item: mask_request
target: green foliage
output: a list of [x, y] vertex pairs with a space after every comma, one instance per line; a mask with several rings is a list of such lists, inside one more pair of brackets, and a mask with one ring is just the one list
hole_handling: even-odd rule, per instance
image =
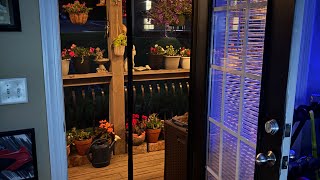
[[117, 38], [114, 39], [113, 44], [114, 47], [125, 46], [127, 46], [127, 36], [125, 34], [121, 33], [122, 34], [119, 34]]
[[167, 46], [166, 47], [165, 53], [166, 51], [165, 55], [170, 56], [176, 56], [178, 52], [175, 48], [174, 50], [174, 47], [171, 45]]
[[69, 132], [67, 132], [66, 135], [66, 139], [67, 145], [73, 144], [74, 140], [74, 138], [73, 133]]
[[147, 129], [161, 129], [162, 125], [162, 123], [160, 119], [158, 118], [158, 114], [154, 113], [150, 115], [149, 114], [148, 121], [147, 120], [146, 124]]
[[74, 138], [74, 140], [76, 140], [81, 141], [86, 140], [91, 138], [91, 134], [90, 132], [83, 129], [79, 129], [78, 131], [75, 127], [71, 129], [71, 132]]
[[163, 38], [155, 42], [157, 43], [154, 44], [158, 44], [160, 46], [165, 47], [171, 45], [174, 47], [181, 47], [181, 44], [178, 39], [170, 37], [167, 37]]

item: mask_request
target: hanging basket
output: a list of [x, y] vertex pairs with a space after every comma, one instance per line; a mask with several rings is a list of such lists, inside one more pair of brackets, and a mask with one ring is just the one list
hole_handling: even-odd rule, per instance
[[116, 46], [118, 47], [114, 47], [114, 54], [117, 56], [123, 56], [125, 52], [125, 46]]
[[81, 13], [77, 14], [73, 13], [74, 14], [69, 14], [70, 20], [72, 23], [72, 24], [76, 24], [83, 25], [87, 22], [88, 17], [88, 13]]

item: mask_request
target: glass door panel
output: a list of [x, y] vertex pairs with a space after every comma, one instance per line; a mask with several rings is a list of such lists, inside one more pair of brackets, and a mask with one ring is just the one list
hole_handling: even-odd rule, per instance
[[264, 41], [266, 18], [267, 2], [254, 0], [230, 0], [228, 1], [218, 0], [214, 2], [213, 13], [211, 47], [211, 72], [210, 70], [211, 83], [209, 92], [210, 96], [210, 104], [208, 122], [208, 132], [207, 179], [220, 179], [227, 180], [240, 179], [246, 180], [254, 178], [254, 174], [259, 108], [259, 102], [260, 96]]

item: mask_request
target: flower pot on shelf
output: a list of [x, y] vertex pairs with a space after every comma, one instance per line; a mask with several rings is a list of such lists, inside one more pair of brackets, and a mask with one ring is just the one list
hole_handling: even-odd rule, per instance
[[82, 13], [76, 14], [78, 13], [71, 13], [73, 14], [69, 14], [70, 20], [72, 24], [77, 24], [82, 25], [86, 23], [88, 18], [88, 13]]
[[182, 69], [190, 69], [190, 57], [181, 57], [180, 62]]
[[76, 140], [74, 142], [76, 148], [79, 155], [82, 156], [86, 155], [86, 154], [88, 150], [91, 145], [92, 141], [92, 138], [84, 140], [80, 141]]
[[123, 56], [125, 52], [125, 46], [117, 46], [115, 47], [114, 48], [114, 54], [117, 56]]
[[150, 54], [149, 57], [149, 61], [148, 65], [150, 66], [152, 70], [158, 70], [163, 68], [163, 55], [154, 55]]
[[82, 63], [82, 59], [80, 58], [75, 58], [73, 59], [74, 65], [75, 70], [77, 74], [86, 74], [90, 72], [91, 66], [91, 65], [90, 61], [88, 57], [85, 57], [84, 61]]
[[147, 138], [147, 142], [150, 143], [156, 143], [158, 140], [161, 130], [162, 129], [147, 129], [146, 132]]
[[68, 75], [69, 71], [70, 59], [63, 59], [61, 63], [62, 67], [62, 75], [64, 76]]
[[164, 56], [164, 65], [165, 69], [178, 69], [180, 60], [180, 56]]

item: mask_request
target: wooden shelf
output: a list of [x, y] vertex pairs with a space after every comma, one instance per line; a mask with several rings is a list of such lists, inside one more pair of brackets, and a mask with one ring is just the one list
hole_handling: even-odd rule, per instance
[[[96, 73], [82, 74], [78, 74], [63, 76], [63, 79], [64, 87], [80, 86], [89, 85], [106, 84], [110, 83], [112, 76], [112, 72], [107, 72], [105, 73]], [[162, 80], [183, 79], [189, 78], [189, 70], [183, 69], [178, 69], [176, 70], [155, 70], [141, 71], [137, 71], [133, 72], [133, 80], [136, 81], [141, 81]], [[124, 73], [125, 79], [126, 82], [127, 80], [127, 72]]]
[[110, 81], [112, 77], [112, 72], [107, 72], [105, 73], [98, 73], [80, 74], [75, 74], [71, 75], [63, 76], [63, 86], [66, 87], [79, 86], [90, 85], [105, 84], [110, 83]]
[[[190, 71], [186, 69], [179, 69], [175, 70], [155, 70], [141, 71], [137, 71], [133, 72], [133, 81], [143, 81], [160, 80], [165, 80], [180, 79], [184, 79], [189, 78]], [[127, 81], [127, 72], [125, 72], [125, 81]]]

